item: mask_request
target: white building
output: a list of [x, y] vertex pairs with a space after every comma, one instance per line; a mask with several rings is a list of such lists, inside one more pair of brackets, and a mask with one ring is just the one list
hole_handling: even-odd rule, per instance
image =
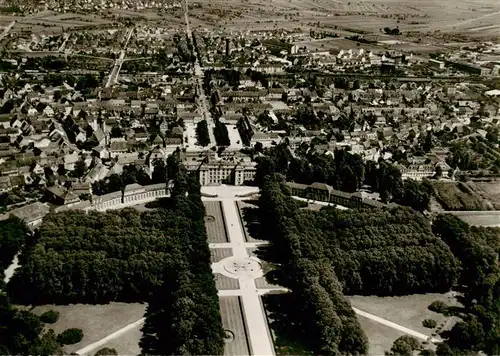
[[243, 159], [221, 160], [211, 160], [208, 162], [203, 162], [199, 161], [186, 163], [187, 169], [190, 171], [199, 171], [199, 181], [202, 186], [228, 184], [237, 185], [243, 185], [245, 181], [253, 180], [256, 172], [256, 163], [249, 159], [241, 158]]

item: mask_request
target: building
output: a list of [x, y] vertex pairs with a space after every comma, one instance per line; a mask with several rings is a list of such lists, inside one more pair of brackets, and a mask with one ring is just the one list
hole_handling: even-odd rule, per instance
[[57, 186], [53, 186], [46, 189], [45, 191], [45, 195], [48, 200], [55, 204], [69, 206], [74, 205], [80, 202], [79, 197], [71, 191], [61, 187]]
[[364, 208], [362, 207], [373, 208], [396, 207], [397, 205], [392, 203], [386, 204], [372, 199], [364, 198], [362, 193], [349, 193], [336, 190], [332, 187], [324, 183], [313, 183], [310, 185], [300, 184], [293, 182], [287, 182], [283, 184], [290, 190], [291, 195], [313, 200], [326, 202], [351, 208]]
[[429, 59], [428, 61], [428, 65], [433, 68], [441, 70], [445, 68], [445, 63], [441, 61], [433, 59]]
[[487, 68], [468, 62], [460, 61], [447, 61], [446, 64], [456, 69], [457, 70], [467, 73], [475, 75], [485, 76], [490, 74], [491, 70]]
[[143, 186], [136, 184], [127, 185], [123, 191], [118, 191], [99, 196], [93, 195], [90, 200], [85, 201], [69, 206], [63, 206], [56, 209], [56, 212], [68, 210], [76, 210], [91, 211], [95, 210], [99, 211], [103, 211], [115, 209], [119, 209], [145, 203], [169, 196], [169, 190], [171, 187], [167, 188], [167, 184], [163, 183]]
[[185, 163], [186, 166], [189, 171], [198, 171], [200, 184], [203, 186], [227, 184], [236, 185], [242, 185], [247, 181], [253, 180], [256, 172], [256, 163], [245, 157], [240, 159], [232, 156], [231, 158], [218, 160], [206, 159], [200, 161]]
[[424, 178], [434, 176], [436, 170], [434, 165], [430, 164], [414, 164], [407, 167], [401, 165], [398, 167], [402, 175], [402, 179], [409, 179], [420, 180]]
[[49, 213], [50, 209], [47, 205], [40, 202], [34, 202], [36, 203], [29, 204], [11, 211], [10, 214], [22, 220], [31, 228], [35, 227], [42, 222], [42, 219]]

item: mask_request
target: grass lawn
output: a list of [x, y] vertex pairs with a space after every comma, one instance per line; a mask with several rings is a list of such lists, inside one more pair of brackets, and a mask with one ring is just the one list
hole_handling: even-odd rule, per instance
[[[76, 351], [88, 345], [101, 339], [131, 323], [135, 322], [144, 316], [146, 308], [146, 304], [132, 303], [122, 303], [112, 302], [112, 303], [101, 305], [80, 304], [62, 305], [44, 305], [35, 307], [32, 312], [39, 315], [49, 310], [54, 310], [60, 313], [59, 319], [56, 323], [47, 325], [53, 329], [57, 334], [69, 328], [78, 328], [83, 330], [84, 336], [81, 342], [73, 345], [68, 345], [64, 346], [64, 351], [68, 354]], [[131, 331], [125, 335], [131, 336], [135, 334], [134, 338], [129, 337], [127, 342], [134, 347], [127, 347], [133, 350], [138, 349], [138, 344], [140, 339], [140, 335], [135, 339], [136, 334]]]

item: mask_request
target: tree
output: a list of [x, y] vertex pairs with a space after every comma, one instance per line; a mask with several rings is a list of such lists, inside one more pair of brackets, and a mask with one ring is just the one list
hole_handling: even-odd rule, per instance
[[467, 321], [459, 322], [449, 331], [449, 337], [447, 343], [453, 348], [465, 351], [480, 351], [485, 347], [484, 342], [486, 338], [485, 332], [483, 327], [476, 317], [469, 317]]
[[448, 311], [448, 306], [443, 302], [438, 300], [433, 302], [432, 302], [428, 307], [429, 310], [446, 315]]
[[64, 166], [64, 164], [59, 164], [57, 172], [58, 175], [64, 176], [66, 174], [66, 170]]
[[218, 120], [215, 121], [214, 133], [215, 139], [216, 141], [218, 146], [230, 146], [230, 140], [228, 130], [226, 125]]
[[437, 322], [435, 320], [431, 319], [427, 319], [423, 320], [422, 324], [424, 327], [433, 329], [434, 328], [437, 326]]
[[409, 336], [405, 335], [398, 338], [392, 345], [391, 350], [392, 355], [397, 356], [412, 356], [414, 351], [420, 347], [420, 343], [416, 338]]
[[103, 348], [99, 350], [93, 355], [96, 356], [113, 356], [118, 355], [118, 352], [113, 348]]
[[396, 191], [394, 198], [394, 202], [405, 206], [409, 206], [413, 208], [418, 211], [422, 212], [428, 209], [429, 207], [431, 196], [431, 192], [429, 188], [425, 185], [421, 183], [411, 179], [407, 179], [403, 184], [403, 189], [400, 191]]
[[500, 296], [500, 269], [498, 264], [500, 248], [500, 230], [496, 229], [477, 227], [472, 227], [456, 217], [451, 215], [440, 215], [434, 220], [433, 227], [434, 233], [441, 237], [448, 245], [462, 265], [460, 280], [461, 285], [465, 286], [463, 302], [468, 312], [461, 322], [457, 323], [448, 333], [443, 351], [438, 349], [438, 355], [464, 353], [469, 354], [481, 351], [487, 354], [498, 354], [500, 347], [499, 329], [500, 321], [500, 307], [498, 303]]
[[486, 139], [490, 142], [494, 144], [499, 142], [500, 133], [499, 133], [500, 131], [498, 127], [490, 127], [487, 132], [486, 137]]
[[83, 158], [80, 158], [75, 164], [73, 175], [77, 178], [82, 178], [84, 175], [87, 169], [87, 167]]
[[[142, 344], [144, 354], [222, 354], [224, 345], [223, 332], [217, 293], [211, 268], [210, 255], [204, 222], [205, 212], [198, 180], [194, 176], [188, 175], [184, 167], [177, 164], [179, 152], [169, 156], [174, 188], [172, 197], [157, 201], [157, 209], [145, 212], [139, 212], [133, 209], [104, 212], [93, 212], [69, 211], [47, 215], [22, 256], [23, 263], [7, 286], [9, 292], [17, 302], [32, 305], [82, 303], [107, 303], [111, 301], [136, 302], [148, 302], [147, 320]], [[56, 338], [63, 344], [78, 342], [82, 336], [81, 330], [66, 330]], [[22, 354], [9, 348], [7, 354]], [[3, 321], [0, 317], [0, 332]]]
[[441, 166], [439, 165], [437, 165], [435, 169], [435, 173], [434, 178], [439, 179], [441, 178], [443, 174], [443, 170]]
[[153, 168], [152, 179], [153, 183], [165, 183], [167, 178], [166, 173], [166, 166], [164, 161], [160, 159], [156, 159], [153, 163], [154, 169]]
[[36, 344], [32, 346], [30, 354], [35, 355], [42, 355], [46, 356], [63, 355], [60, 344], [58, 343], [57, 338], [55, 334], [53, 329], [50, 329], [41, 335], [39, 344]]
[[71, 328], [64, 330], [61, 334], [57, 335], [57, 339], [60, 344], [63, 345], [68, 345], [75, 344], [79, 342], [83, 339], [83, 332], [81, 329], [75, 328]]
[[80, 77], [76, 85], [75, 89], [81, 91], [85, 92], [89, 92], [90, 90], [98, 87], [99, 86], [99, 82], [95, 76], [91, 74], [87, 74], [81, 77]]
[[56, 323], [59, 317], [59, 312], [53, 310], [49, 310], [41, 315], [40, 318], [40, 319], [43, 323], [50, 324]]
[[455, 353], [447, 343], [439, 343], [436, 350], [436, 354], [439, 356], [455, 356]]
[[202, 120], [197, 123], [196, 130], [196, 137], [199, 145], [204, 147], [209, 145], [210, 143], [210, 139], [208, 125], [206, 120]]
[[11, 264], [14, 257], [19, 251], [21, 247], [25, 244], [29, 231], [27, 227], [23, 221], [11, 215], [7, 220], [0, 221], [0, 267], [3, 271]]
[[118, 138], [123, 137], [123, 134], [121, 128], [118, 126], [113, 126], [110, 134], [111, 138]]

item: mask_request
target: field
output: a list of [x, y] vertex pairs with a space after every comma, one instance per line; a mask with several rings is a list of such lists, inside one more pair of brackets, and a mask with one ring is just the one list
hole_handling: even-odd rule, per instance
[[496, 211], [479, 211], [475, 212], [456, 212], [453, 214], [470, 225], [480, 226], [487, 227], [500, 227], [500, 212]]
[[467, 211], [480, 210], [492, 210], [492, 205], [481, 197], [473, 183], [467, 184], [460, 182], [441, 182], [435, 181], [431, 183], [434, 190], [434, 196], [441, 209], [451, 211], [463, 210]]
[[[45, 305], [35, 307], [32, 311], [36, 314], [41, 314], [51, 309], [59, 312], [60, 316], [58, 321], [50, 326], [57, 334], [68, 328], [78, 328], [82, 329], [84, 333], [84, 337], [81, 342], [73, 345], [65, 345], [64, 350], [67, 355], [103, 338], [112, 333], [142, 318], [146, 309], [146, 304], [131, 303], [131, 304], [114, 302], [104, 305], [73, 304], [71, 305]], [[131, 330], [118, 339], [108, 342], [114, 345], [119, 354], [136, 354], [139, 349], [138, 343], [142, 334], [139, 328]], [[121, 338], [123, 342], [118, 342]]]
[[141, 352], [138, 342], [141, 339], [142, 335], [141, 327], [136, 327], [127, 331], [120, 336], [114, 339], [109, 341], [101, 346], [97, 350], [104, 348], [111, 348], [116, 349], [119, 355], [139, 355]]
[[390, 350], [392, 344], [395, 340], [401, 336], [405, 335], [405, 333], [381, 324], [370, 319], [361, 316], [357, 316], [357, 317], [362, 329], [366, 335], [368, 339], [369, 345], [368, 356], [377, 356], [384, 355], [384, 352]]
[[225, 0], [204, 0], [197, 2], [203, 7], [191, 10], [192, 16], [209, 26], [222, 29], [239, 30], [256, 30], [270, 28], [324, 27], [336, 26], [338, 30], [355, 29], [379, 34], [381, 28], [398, 26], [403, 32], [413, 31], [428, 32], [440, 31], [446, 33], [451, 32], [474, 36], [499, 36], [500, 3], [495, 0], [467, 0], [459, 2], [452, 0], [445, 0], [437, 2], [433, 0], [410, 1], [384, 0], [359, 1], [301, 0], [249, 0], [237, 3]]
[[220, 297], [220, 306], [223, 326], [226, 331], [226, 344], [224, 352], [225, 355], [246, 355], [250, 354], [247, 339], [244, 319], [243, 316], [240, 298], [236, 296], [228, 296], [226, 297]]
[[489, 200], [494, 210], [500, 210], [500, 181], [494, 181], [492, 182], [476, 182], [472, 183], [475, 191], [482, 197]]
[[221, 243], [228, 242], [221, 205], [221, 202], [204, 202], [205, 207], [206, 211], [205, 222], [207, 233], [208, 243]]
[[[431, 311], [426, 308], [434, 301], [440, 300], [449, 305], [457, 306], [458, 304], [450, 292], [446, 294], [433, 294], [411, 295], [399, 297], [354, 296], [347, 297], [352, 306], [364, 311], [424, 334], [431, 336], [435, 331], [422, 326], [423, 319], [432, 319], [445, 330], [450, 329], [457, 320], [455, 317], [448, 317]], [[380, 324], [366, 318], [357, 316], [369, 340], [370, 350], [369, 355], [380, 355], [389, 350], [394, 340], [404, 333]]]
[[212, 248], [210, 249], [211, 255], [211, 261], [212, 263], [216, 263], [224, 259], [232, 256], [233, 255], [232, 250], [231, 248]]
[[[433, 0], [367, 0], [341, 1], [337, 0], [246, 0], [239, 2], [224, 0], [200, 0], [190, 6], [190, 19], [192, 27], [211, 28], [226, 31], [252, 31], [282, 28], [289, 29], [323, 29], [337, 32], [341, 35], [361, 31], [377, 35], [382, 39], [389, 39], [393, 37], [382, 34], [381, 29], [388, 27], [399, 27], [405, 37], [419, 38], [432, 42], [431, 37], [450, 33], [476, 37], [500, 37], [500, 3], [496, 0], [466, 0], [458, 2], [454, 0], [444, 0], [437, 2]], [[22, 18], [5, 15], [0, 17], [0, 26], [5, 26], [13, 20], [18, 20], [13, 32], [24, 30], [56, 32], [64, 28], [106, 24], [111, 22], [97, 15], [67, 14], [59, 14], [52, 11], [44, 11]], [[178, 8], [159, 12], [147, 10], [143, 11], [133, 11], [116, 9], [110, 10], [111, 14], [123, 17], [130, 17], [172, 26], [183, 27], [182, 9]]]
[[63, 30], [66, 30], [77, 27], [90, 26], [98, 26], [112, 23], [111, 22], [96, 15], [87, 15], [67, 13], [65, 14], [61, 14], [51, 11], [44, 11], [39, 13], [23, 17], [13, 16], [0, 16], [0, 27], [5, 27], [12, 21], [16, 21], [16, 25], [12, 28], [11, 33], [20, 33], [24, 31], [30, 31], [34, 33], [59, 33]]
[[219, 273], [215, 273], [214, 276], [215, 281], [217, 290], [238, 290], [240, 287], [238, 279], [231, 278], [223, 275]]

